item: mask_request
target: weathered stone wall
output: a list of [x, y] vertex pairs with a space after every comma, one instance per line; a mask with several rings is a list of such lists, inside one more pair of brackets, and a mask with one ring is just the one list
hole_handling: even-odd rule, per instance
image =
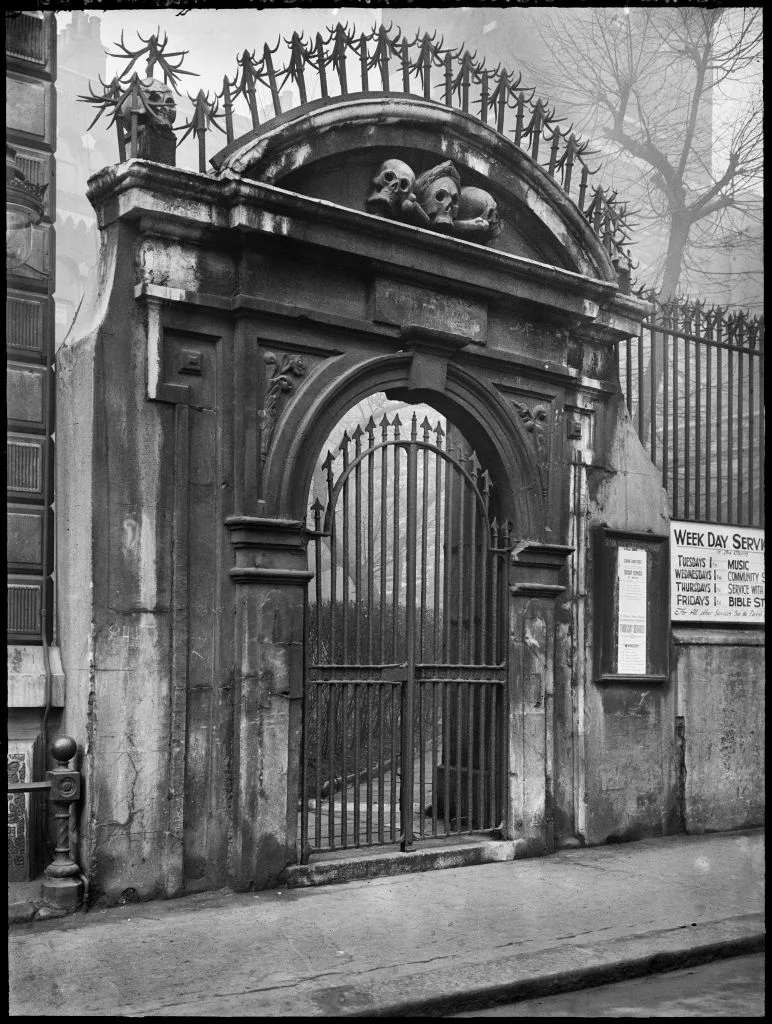
[[764, 634], [759, 630], [716, 630], [680, 628], [673, 631], [671, 678], [677, 693], [677, 714], [682, 721], [682, 751], [679, 762], [683, 804], [682, 813], [685, 831], [695, 833], [763, 826], [765, 819], [765, 671]]
[[[642, 681], [597, 682], [597, 669], [590, 654], [597, 642], [597, 620], [600, 610], [596, 603], [587, 619], [584, 706], [584, 756], [587, 815], [583, 837], [588, 843], [631, 839], [666, 833], [675, 827], [674, 817], [677, 804], [674, 770], [674, 688], [666, 682]], [[667, 535], [668, 519], [665, 495], [658, 472], [639, 442], [620, 394], [599, 410], [599, 444], [587, 473], [587, 526], [659, 536]], [[598, 568], [588, 556], [588, 589], [591, 594], [593, 575]], [[659, 599], [667, 601], [666, 592]]]

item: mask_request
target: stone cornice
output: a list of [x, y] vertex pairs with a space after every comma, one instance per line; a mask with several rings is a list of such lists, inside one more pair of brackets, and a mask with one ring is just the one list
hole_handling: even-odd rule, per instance
[[247, 237], [293, 241], [316, 250], [333, 249], [367, 261], [382, 274], [445, 288], [451, 281], [456, 292], [461, 287], [468, 294], [501, 301], [520, 301], [543, 307], [575, 324], [590, 327], [599, 319], [609, 340], [631, 333], [649, 305], [620, 294], [615, 284], [459, 239], [399, 223], [230, 174], [217, 178], [138, 159], [96, 173], [89, 181], [89, 196], [103, 229], [119, 219], [139, 219], [147, 233], [187, 237], [194, 241], [211, 242], [216, 234], [234, 230]]

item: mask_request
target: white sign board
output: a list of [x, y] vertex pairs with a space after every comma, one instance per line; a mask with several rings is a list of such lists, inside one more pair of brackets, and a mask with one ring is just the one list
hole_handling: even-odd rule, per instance
[[671, 583], [671, 617], [674, 622], [722, 622], [753, 625], [765, 623], [765, 574], [764, 559], [765, 533], [762, 529], [690, 522], [671, 521], [670, 569]]
[[647, 554], [645, 550], [619, 547], [617, 567], [618, 583], [618, 628], [617, 673], [628, 675], [646, 675], [646, 639], [647, 629], [646, 606], [647, 578]]

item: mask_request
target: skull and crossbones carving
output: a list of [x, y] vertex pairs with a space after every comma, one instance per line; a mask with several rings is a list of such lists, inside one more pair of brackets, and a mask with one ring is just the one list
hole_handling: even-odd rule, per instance
[[372, 183], [374, 190], [367, 200], [367, 205], [371, 212], [391, 217], [410, 212], [415, 204], [416, 198], [414, 192], [415, 174], [407, 164], [397, 159], [389, 159], [382, 164]]
[[459, 174], [453, 163], [447, 160], [425, 171], [417, 177], [407, 163], [393, 157], [382, 164], [372, 182], [373, 190], [367, 199], [368, 212], [405, 221], [440, 232], [476, 241], [486, 242], [498, 236], [501, 228], [496, 200], [488, 191], [475, 186], [462, 187]]

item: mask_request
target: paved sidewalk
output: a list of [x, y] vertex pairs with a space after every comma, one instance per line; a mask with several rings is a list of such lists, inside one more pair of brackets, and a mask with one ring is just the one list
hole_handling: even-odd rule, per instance
[[676, 837], [561, 852], [548, 857], [451, 869], [314, 888], [238, 894], [223, 891], [171, 901], [129, 905], [53, 921], [13, 926], [10, 936], [10, 1010], [12, 1015], [205, 1016], [316, 1016], [445, 1015], [493, 1001], [520, 998], [761, 949], [764, 941], [764, 833], [755, 830], [710, 836]]

